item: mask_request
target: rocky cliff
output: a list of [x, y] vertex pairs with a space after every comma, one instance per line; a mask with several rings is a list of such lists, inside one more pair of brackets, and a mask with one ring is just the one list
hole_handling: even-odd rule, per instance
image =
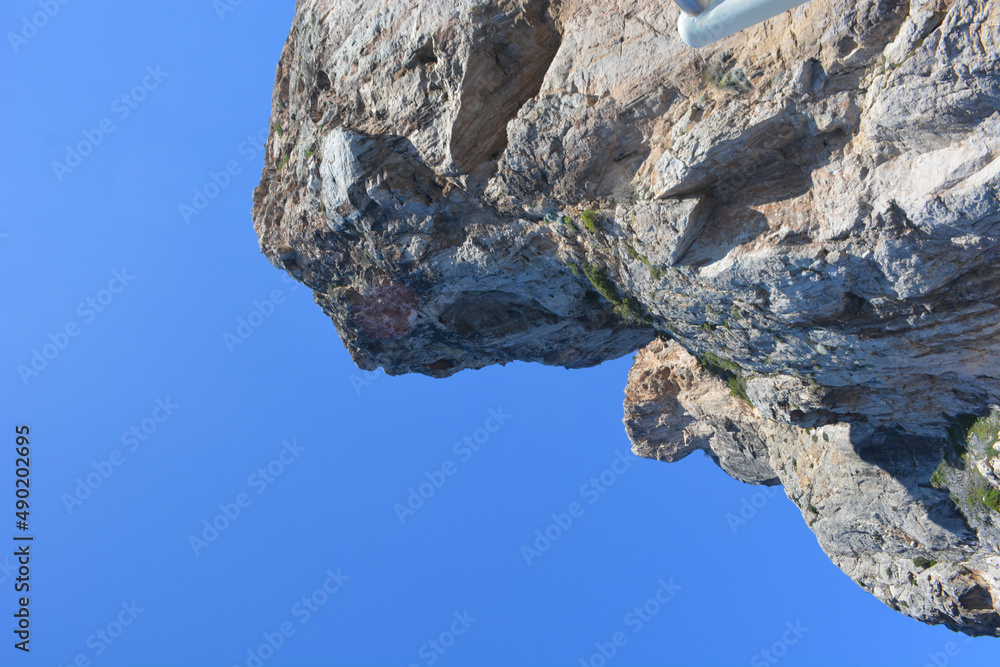
[[669, 462], [703, 449], [730, 475], [753, 484], [782, 484], [833, 561], [864, 588], [903, 614], [974, 635], [1000, 635], [1000, 375], [1000, 198], [1000, 6], [983, 0], [817, 0], [705, 49], [691, 50], [676, 37], [676, 5], [642, 0], [302, 0], [278, 67], [267, 161], [254, 201], [254, 225], [266, 258], [312, 289], [356, 362], [363, 368], [438, 376], [513, 360], [584, 368], [640, 349], [626, 389], [625, 424], [637, 454]]

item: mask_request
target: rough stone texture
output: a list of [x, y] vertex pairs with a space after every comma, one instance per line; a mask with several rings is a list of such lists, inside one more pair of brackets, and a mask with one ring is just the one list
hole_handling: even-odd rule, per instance
[[[927, 623], [939, 623], [974, 635], [995, 634], [1000, 623], [996, 602], [1000, 597], [1000, 528], [995, 512], [976, 503], [966, 470], [950, 470], [949, 488], [937, 488], [930, 482], [942, 459], [941, 440], [857, 423], [838, 422], [810, 429], [770, 420], [731, 393], [723, 380], [705, 369], [675, 341], [656, 341], [638, 353], [626, 390], [625, 423], [637, 455], [673, 462], [700, 448], [732, 476], [750, 483], [772, 483], [777, 476], [832, 561], [864, 588], [895, 609]], [[973, 438], [966, 456], [996, 488], [998, 479], [986, 466], [985, 444]], [[1000, 419], [990, 423], [988, 440], [996, 444]]]
[[720, 467], [732, 476], [748, 483], [772, 485], [778, 483], [778, 476], [768, 461], [768, 446], [756, 428], [761, 419], [748, 403], [736, 399], [723, 381], [702, 368], [695, 358], [674, 342], [666, 346], [659, 340], [641, 351], [634, 364], [626, 390], [626, 429], [633, 443], [633, 452], [643, 457], [672, 462], [679, 460], [696, 450], [701, 450], [713, 458]]
[[986, 502], [1000, 485], [989, 436], [968, 435], [961, 415], [986, 416], [1000, 401], [1000, 278], [995, 267], [1000, 246], [1000, 6], [980, 0], [914, 2], [817, 0], [703, 50], [691, 51], [675, 36], [676, 5], [642, 0], [302, 0], [278, 67], [267, 162], [254, 198], [254, 224], [266, 257], [311, 288], [359, 366], [439, 376], [517, 359], [579, 368], [623, 355], [661, 338], [641, 354], [627, 389], [626, 422], [638, 454], [670, 461], [702, 448], [729, 474], [752, 483], [782, 483], [838, 566], [889, 605], [915, 618], [975, 634], [1000, 634], [1000, 516]]

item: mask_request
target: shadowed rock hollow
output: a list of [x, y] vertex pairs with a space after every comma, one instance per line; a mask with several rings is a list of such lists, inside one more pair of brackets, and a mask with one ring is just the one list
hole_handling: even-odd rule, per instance
[[626, 392], [626, 427], [637, 454], [669, 462], [703, 449], [730, 475], [752, 484], [782, 484], [832, 560], [864, 588], [901, 613], [973, 635], [1000, 635], [1000, 412], [1000, 316], [1000, 198], [1000, 8], [982, 0], [915, 2], [817, 0], [705, 49], [690, 50], [676, 37], [674, 4], [623, 0], [433, 0], [419, 3], [365, 0], [301, 0], [277, 72], [267, 162], [254, 198], [254, 224], [265, 256], [310, 288], [359, 366], [437, 376], [514, 360], [583, 368], [639, 350]]

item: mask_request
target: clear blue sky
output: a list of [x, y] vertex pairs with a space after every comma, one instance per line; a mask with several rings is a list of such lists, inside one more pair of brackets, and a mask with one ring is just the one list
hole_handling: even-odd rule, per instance
[[[884, 607], [830, 564], [790, 501], [735, 482], [699, 454], [673, 466], [634, 458], [620, 420], [628, 357], [584, 372], [515, 363], [440, 380], [358, 372], [307, 289], [288, 282], [259, 254], [250, 216], [251, 196], [263, 163], [253, 137], [267, 128], [275, 68], [295, 10], [291, 0], [240, 3], [221, 21], [211, 0], [159, 3], [8, 0], [0, 12], [5, 158], [0, 165], [0, 231], [3, 471], [0, 494], [0, 553], [13, 553], [15, 426], [31, 426], [31, 653], [14, 649], [14, 559], [0, 557], [0, 665], [188, 666], [636, 665], [928, 665], [996, 665], [998, 644], [924, 626]], [[180, 211], [232, 161], [238, 167], [198, 215], [186, 221]], [[725, 517], [753, 499], [762, 507], [735, 535]], [[411, 516], [397, 510], [423, 482], [427, 500]], [[245, 341], [226, 346], [241, 317], [259, 325]], [[58, 9], [36, 33], [24, 26], [45, 4]], [[555, 539], [528, 563], [525, 552], [547, 528]], [[67, 146], [82, 143], [84, 155], [67, 158]], [[777, 643], [780, 660], [759, 654]]]

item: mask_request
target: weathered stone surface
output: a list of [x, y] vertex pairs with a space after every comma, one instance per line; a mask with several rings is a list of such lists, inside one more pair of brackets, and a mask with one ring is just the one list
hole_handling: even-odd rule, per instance
[[[702, 448], [727, 472], [750, 483], [783, 483], [833, 560], [860, 584], [905, 614], [974, 634], [1000, 633], [998, 514], [980, 500], [1000, 486], [989, 443], [960, 434], [969, 453], [960, 458], [946, 433], [960, 415], [985, 416], [1000, 400], [1000, 277], [996, 269], [1000, 241], [1000, 7], [982, 0], [817, 0], [701, 51], [691, 51], [675, 36], [676, 5], [632, 0], [435, 0], [417, 3], [365, 0], [302, 0], [278, 68], [267, 163], [254, 199], [254, 224], [266, 257], [311, 288], [359, 366], [439, 376], [517, 359], [579, 368], [629, 353], [663, 336], [641, 355], [627, 390], [627, 425], [638, 454], [669, 461]], [[732, 388], [698, 366], [695, 356], [708, 363]], [[933, 486], [929, 480], [944, 457], [947, 466]]]
[[692, 356], [675, 343], [665, 345], [658, 340], [640, 352], [633, 366], [626, 391], [626, 429], [633, 443], [633, 451], [640, 456], [671, 462], [679, 460], [696, 450], [701, 450], [713, 458], [730, 475], [745, 482], [757, 484], [778, 484], [778, 476], [768, 463], [768, 450], [765, 440], [755, 429], [760, 420], [755, 410], [747, 403], [736, 399], [723, 381], [702, 368]]
[[626, 390], [625, 423], [637, 455], [673, 462], [700, 448], [732, 476], [750, 483], [781, 483], [833, 561], [863, 587], [890, 606], [927, 623], [942, 623], [973, 635], [996, 634], [1000, 621], [995, 602], [1000, 598], [1000, 530], [995, 511], [978, 502], [975, 481], [990, 479], [982, 488], [1000, 486], [985, 453], [986, 440], [996, 443], [1000, 417], [981, 429], [988, 437], [967, 442], [969, 467], [975, 466], [981, 476], [946, 467], [947, 483], [931, 484], [944, 455], [941, 439], [843, 421], [808, 429], [769, 419], [732, 394], [724, 382], [706, 370], [676, 342], [657, 341], [638, 353]]

